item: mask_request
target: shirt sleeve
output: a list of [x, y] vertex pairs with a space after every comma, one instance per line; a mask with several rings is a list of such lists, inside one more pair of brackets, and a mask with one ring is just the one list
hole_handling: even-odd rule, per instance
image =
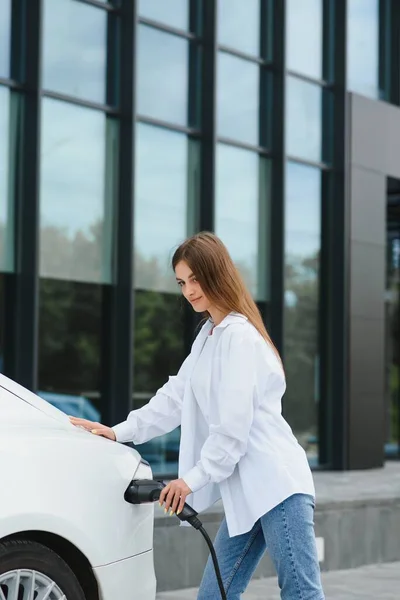
[[246, 453], [250, 429], [252, 425], [254, 413], [254, 395], [256, 383], [255, 348], [255, 342], [247, 336], [245, 332], [232, 326], [223, 332], [221, 339], [221, 367], [220, 380], [216, 393], [216, 397], [211, 397], [211, 403], [215, 403], [210, 421], [209, 435], [202, 448], [199, 462], [187, 473], [182, 477], [193, 493], [211, 482], [218, 483], [228, 478], [233, 472], [241, 457]]
[[154, 397], [142, 408], [131, 411], [126, 420], [112, 427], [118, 442], [126, 442], [131, 441], [136, 444], [141, 444], [146, 442], [155, 437], [168, 433], [180, 425], [181, 419], [181, 412], [190, 354], [184, 362], [176, 376], [171, 376], [166, 384], [158, 390]]

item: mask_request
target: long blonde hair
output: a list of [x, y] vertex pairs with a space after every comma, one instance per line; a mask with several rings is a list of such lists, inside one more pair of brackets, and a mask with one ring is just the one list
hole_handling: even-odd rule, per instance
[[[185, 261], [198, 281], [203, 291], [212, 304], [224, 313], [236, 312], [244, 315], [257, 330], [264, 339], [273, 349], [280, 360], [280, 356], [267, 331], [258, 308], [245, 284], [226, 247], [220, 239], [215, 234], [208, 232], [200, 232], [185, 240], [176, 250], [172, 259], [172, 267], [174, 271], [180, 261]], [[207, 317], [211, 316], [207, 312]]]

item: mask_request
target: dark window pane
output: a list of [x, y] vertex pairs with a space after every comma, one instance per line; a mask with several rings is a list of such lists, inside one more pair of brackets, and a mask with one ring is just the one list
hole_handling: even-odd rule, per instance
[[260, 0], [218, 0], [218, 43], [222, 45], [228, 46], [245, 53], [253, 55], [259, 55], [260, 47]]
[[199, 186], [199, 145], [188, 139], [186, 135], [143, 124], [137, 125], [135, 222], [135, 288], [163, 291], [177, 291], [176, 282], [171, 269], [170, 262], [174, 249], [194, 228], [196, 197]]
[[0, 87], [0, 271], [12, 271], [14, 267], [14, 191], [16, 160], [18, 149], [18, 140], [16, 134], [18, 130], [18, 121], [20, 117], [20, 98], [17, 94], [11, 93], [6, 87]]
[[321, 174], [319, 170], [289, 162], [287, 166], [286, 180], [285, 223], [285, 262], [284, 285], [285, 298], [284, 315], [284, 351], [287, 386], [284, 402], [285, 413], [300, 442], [306, 450], [311, 462], [318, 462], [318, 405], [319, 357], [318, 334], [319, 308], [319, 278], [321, 237], [320, 214], [321, 190]]
[[66, 413], [80, 416], [93, 420], [100, 420], [102, 411], [101, 400], [101, 374], [103, 286], [46, 279], [41, 279], [39, 289], [39, 393]]
[[185, 39], [142, 25], [139, 27], [138, 44], [138, 70], [137, 91], [138, 113], [145, 116], [182, 125], [186, 125], [188, 121], [188, 92], [189, 70], [189, 44]]
[[259, 122], [259, 67], [251, 62], [233, 56], [221, 51], [218, 56], [218, 74], [217, 97], [218, 125], [218, 135], [258, 146], [259, 142], [258, 126]]
[[286, 36], [287, 52], [287, 65], [288, 69], [317, 78], [322, 78], [322, 58], [323, 48], [322, 44], [323, 26], [323, 0], [287, 0], [287, 32]]
[[[138, 408], [146, 404], [158, 389], [167, 381], [169, 376], [177, 373], [186, 355], [184, 344], [184, 319], [183, 300], [180, 296], [172, 294], [163, 294], [147, 291], [137, 291], [135, 295], [135, 337], [134, 360], [134, 407]], [[177, 473], [178, 467], [179, 435], [179, 428], [166, 436], [158, 437], [145, 444], [138, 446], [139, 453], [150, 462], [154, 472], [158, 474], [165, 473]]]
[[215, 227], [217, 233], [225, 243], [254, 297], [260, 300], [265, 300], [268, 293], [268, 283], [269, 247], [267, 242], [270, 238], [269, 222], [270, 180], [269, 161], [260, 158], [257, 153], [220, 144], [217, 150]]
[[10, 50], [11, 28], [11, 0], [1, 0], [0, 5], [0, 77], [9, 77], [10, 71]]
[[146, 18], [180, 29], [187, 30], [189, 26], [189, 0], [139, 0], [138, 9], [139, 16]]
[[286, 121], [287, 125], [286, 130], [286, 144], [287, 154], [292, 157], [297, 157], [319, 162], [323, 160], [322, 133], [322, 87], [305, 82], [295, 77], [288, 76], [287, 82]]
[[40, 270], [41, 276], [108, 284], [111, 280], [113, 204], [116, 186], [117, 134], [115, 121], [107, 118], [105, 113], [46, 98], [43, 100], [42, 123], [41, 172]]
[[349, 90], [374, 98], [379, 98], [379, 0], [348, 0], [347, 16], [348, 20], [347, 43], [347, 82]]
[[[4, 351], [5, 347], [4, 342], [4, 337], [5, 315], [5, 276], [0, 272], [0, 373], [4, 373]], [[11, 315], [8, 315], [8, 318], [11, 319]]]
[[[386, 282], [385, 305], [385, 325], [386, 329], [385, 342], [385, 360], [386, 366], [385, 389], [386, 400], [385, 404], [386, 412], [385, 450], [388, 457], [400, 456], [400, 194], [391, 189], [388, 197], [387, 214], [386, 249]], [[398, 189], [399, 183], [393, 181]]]
[[14, 362], [15, 354], [15, 321], [14, 316], [15, 304], [16, 276], [14, 273], [0, 273], [0, 373], [13, 378], [15, 366]]
[[107, 14], [104, 10], [79, 2], [68, 0], [46, 0], [44, 6], [43, 77], [43, 88], [100, 103], [105, 103], [106, 75], [107, 35]]

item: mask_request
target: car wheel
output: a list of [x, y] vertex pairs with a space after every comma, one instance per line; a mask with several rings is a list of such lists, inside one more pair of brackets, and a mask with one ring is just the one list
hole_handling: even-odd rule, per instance
[[22, 598], [32, 600], [39, 600], [43, 598], [47, 600], [85, 600], [85, 596], [76, 577], [65, 561], [53, 551], [39, 543], [27, 540], [9, 540], [0, 543], [0, 598], [7, 600], [18, 600]]

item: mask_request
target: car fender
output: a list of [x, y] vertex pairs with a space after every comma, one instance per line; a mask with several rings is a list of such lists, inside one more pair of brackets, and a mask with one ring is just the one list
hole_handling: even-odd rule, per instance
[[[0, 451], [2, 458], [0, 477], [1, 490], [0, 499], [0, 538], [29, 530], [45, 531], [61, 536], [76, 546], [88, 559], [93, 567], [105, 565], [150, 550], [153, 545], [153, 505], [134, 506], [124, 501], [124, 493], [140, 464], [140, 455], [135, 451], [120, 444], [97, 437], [83, 430], [66, 430], [30, 429], [22, 427], [2, 433], [0, 440]], [[151, 469], [145, 466], [143, 476], [151, 477]]]

